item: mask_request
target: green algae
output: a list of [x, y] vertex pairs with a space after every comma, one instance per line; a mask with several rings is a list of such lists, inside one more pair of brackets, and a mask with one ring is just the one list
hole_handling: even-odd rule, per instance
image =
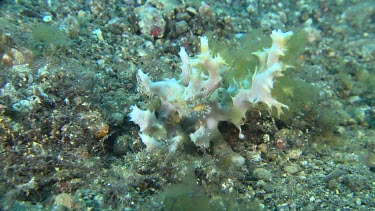
[[[230, 68], [230, 70], [223, 79], [224, 83], [233, 83], [233, 81], [241, 81], [245, 78], [252, 76], [252, 74], [256, 69], [259, 64], [257, 57], [253, 54], [254, 52], [261, 51], [265, 48], [269, 48], [272, 44], [271, 36], [267, 36], [260, 30], [252, 30], [245, 34], [239, 34], [238, 37], [231, 40], [225, 40], [225, 41], [216, 39], [212, 33], [207, 33], [206, 36], [208, 37], [210, 49], [214, 55], [219, 54]], [[293, 35], [287, 43], [287, 51], [285, 56], [280, 59], [287, 65], [293, 66], [296, 71], [301, 71], [302, 63], [299, 59], [299, 57], [303, 51], [306, 41], [307, 34], [305, 30], [301, 29], [294, 29]]]
[[[312, 117], [316, 116], [318, 112], [319, 94], [320, 88], [316, 87], [305, 81], [301, 79], [295, 78], [285, 77], [281, 77], [275, 85], [273, 91], [272, 89], [272, 93], [276, 98], [277, 100], [288, 106], [288, 109], [283, 109], [283, 114], [279, 117], [283, 120], [287, 120], [294, 114], [297, 112], [302, 112], [305, 116]], [[273, 114], [276, 115], [276, 110]]]
[[39, 42], [43, 42], [49, 45], [60, 46], [64, 46], [68, 45], [70, 40], [69, 39], [65, 33], [59, 29], [57, 25], [51, 25], [43, 23], [39, 23], [34, 25], [32, 33], [32, 37], [35, 41]]

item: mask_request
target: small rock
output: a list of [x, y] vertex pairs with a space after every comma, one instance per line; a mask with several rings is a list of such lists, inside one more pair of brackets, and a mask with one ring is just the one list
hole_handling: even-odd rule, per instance
[[200, 7], [198, 9], [200, 15], [205, 18], [213, 16], [212, 15], [212, 11], [211, 7], [204, 2], [202, 2]]
[[258, 168], [253, 171], [253, 173], [254, 177], [258, 180], [270, 181], [272, 179], [273, 175], [269, 170], [262, 168]]
[[55, 199], [55, 205], [58, 205], [63, 206], [69, 209], [70, 210], [86, 210], [85, 203], [82, 201], [80, 201], [73, 196], [70, 195], [66, 193], [62, 193], [58, 195], [57, 195]]
[[299, 170], [299, 169], [297, 165], [288, 165], [290, 166], [286, 166], [284, 167], [284, 171], [290, 174], [295, 174], [300, 171]]
[[141, 30], [142, 34], [156, 38], [160, 38], [164, 36], [166, 22], [163, 17], [160, 11], [157, 9], [153, 7], [147, 6], [143, 6], [135, 9], [135, 11], [139, 20], [139, 26]]
[[193, 15], [197, 15], [199, 13], [192, 7], [187, 7], [186, 10], [187, 12]]
[[120, 155], [125, 155], [126, 153], [129, 149], [129, 141], [131, 140], [129, 136], [128, 135], [124, 135], [122, 136], [118, 136], [113, 145], [113, 150], [115, 154]]
[[176, 31], [177, 35], [180, 35], [187, 31], [188, 31], [188, 25], [186, 21], [180, 21], [176, 23]]
[[302, 151], [299, 149], [292, 149], [294, 150], [290, 150], [288, 153], [288, 155], [289, 159], [294, 160], [295, 160], [299, 159], [301, 154], [302, 154]]
[[356, 204], [358, 205], [362, 205], [362, 200], [359, 198], [356, 199]]
[[45, 17], [44, 15], [42, 19], [44, 23], [45, 21], [47, 23], [52, 21], [52, 16], [50, 15], [46, 15]]

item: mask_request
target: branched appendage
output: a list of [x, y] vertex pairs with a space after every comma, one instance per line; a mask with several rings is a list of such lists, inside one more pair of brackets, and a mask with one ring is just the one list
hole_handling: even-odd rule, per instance
[[271, 36], [273, 43], [271, 47], [261, 52], [254, 53], [257, 57], [260, 63], [260, 67], [254, 74], [252, 78], [252, 86], [251, 93], [248, 100], [252, 103], [256, 103], [261, 102], [267, 105], [271, 110], [274, 106], [277, 110], [279, 116], [282, 112], [282, 108], [288, 109], [288, 106], [281, 103], [271, 96], [271, 92], [273, 88], [273, 85], [275, 78], [283, 76], [283, 72], [286, 67], [280, 60], [279, 62], [280, 57], [284, 56], [287, 49], [286, 47], [286, 43], [294, 33], [290, 31], [284, 33], [280, 30], [272, 32]]
[[215, 57], [212, 56], [208, 46], [208, 41], [207, 37], [202, 36], [201, 39], [201, 52], [194, 58], [188, 58], [187, 54], [184, 48], [181, 48], [179, 55], [180, 55], [182, 63], [181, 67], [182, 71], [180, 80], [186, 85], [183, 95], [183, 99], [186, 101], [193, 101], [198, 100], [203, 98], [207, 98], [217, 89], [221, 86], [222, 79], [221, 74], [228, 70], [227, 65], [220, 55], [218, 55]]
[[[283, 72], [287, 65], [284, 65], [279, 59], [284, 56], [287, 49], [285, 45], [293, 34], [291, 31], [284, 33], [279, 30], [277, 31], [273, 31], [271, 36], [273, 43], [271, 47], [258, 52], [252, 53], [254, 55], [259, 59], [259, 65], [252, 77], [251, 89], [240, 88], [237, 93], [233, 98], [233, 110], [244, 118], [249, 106], [258, 103], [262, 103], [268, 106], [270, 110], [275, 107], [279, 116], [282, 112], [283, 107], [284, 108], [288, 109], [288, 106], [279, 102], [271, 95], [275, 78], [283, 76]], [[241, 131], [241, 123], [239, 116], [232, 121], [239, 129], [240, 131], [239, 138], [245, 138]]]
[[136, 77], [137, 83], [137, 90], [138, 94], [145, 95], [146, 95], [146, 94], [143, 89], [142, 86], [142, 82], [140, 77], [137, 73]]
[[256, 103], [261, 102], [265, 104], [270, 108], [275, 107], [277, 110], [278, 114], [282, 114], [282, 108], [288, 108], [289, 107], [279, 102], [274, 98], [272, 97], [271, 92], [273, 88], [274, 79], [283, 75], [281, 72], [282, 72], [282, 67], [280, 63], [274, 63], [273, 65], [264, 71], [259, 73], [256, 71], [254, 74], [252, 78], [252, 89], [250, 93], [249, 100], [249, 102], [254, 103], [252, 104]]
[[[145, 76], [146, 76], [148, 75], [144, 74], [142, 70], [140, 69], [139, 68], [138, 73], [136, 76], [137, 84], [137, 88], [138, 94], [146, 95], [149, 96], [150, 94], [150, 93], [146, 91], [144, 86], [145, 80]], [[148, 77], [147, 78], [148, 80]]]

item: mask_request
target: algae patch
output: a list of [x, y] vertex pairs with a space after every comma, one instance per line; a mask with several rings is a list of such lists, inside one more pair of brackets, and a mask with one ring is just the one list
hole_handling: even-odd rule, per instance
[[39, 23], [34, 25], [32, 33], [32, 37], [35, 41], [39, 42], [43, 42], [49, 45], [62, 46], [68, 45], [70, 40], [69, 39], [65, 33], [60, 30], [57, 25], [51, 25], [43, 23]]

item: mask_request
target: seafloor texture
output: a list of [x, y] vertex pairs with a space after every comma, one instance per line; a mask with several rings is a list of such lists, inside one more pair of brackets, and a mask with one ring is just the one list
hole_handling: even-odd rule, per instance
[[[168, 210], [179, 211], [196, 210], [375, 210], [375, 1], [339, 0], [334, 1], [222, 0], [190, 1], [168, 0], [80, 0], [72, 1], [38, 0], [2, 0], [0, 4], [0, 144], [0, 210]], [[183, 145], [177, 150], [171, 151], [162, 147], [147, 150], [139, 136], [139, 127], [130, 121], [131, 106], [153, 110], [160, 106], [160, 98], [142, 92], [137, 74], [139, 68], [155, 81], [177, 77], [181, 72], [180, 47], [184, 47], [191, 58], [199, 53], [200, 36], [207, 35], [212, 53], [219, 53], [233, 72], [227, 73], [224, 83], [236, 84], [242, 73], [254, 73], [257, 65], [253, 52], [270, 46], [269, 34], [276, 29], [293, 32], [285, 57], [288, 64], [284, 76], [276, 79], [272, 93], [278, 101], [288, 106], [280, 116], [261, 103], [251, 106], [241, 127], [245, 139], [238, 139], [238, 128], [228, 122], [220, 122], [218, 126], [223, 144], [212, 144], [206, 149], [195, 146], [190, 140], [188, 132], [193, 126], [173, 115], [163, 120], [170, 125], [181, 125], [179, 129], [188, 135], [182, 135]], [[194, 112], [206, 111], [206, 104], [192, 102]], [[233, 153], [245, 160], [228, 159], [228, 155]]]

